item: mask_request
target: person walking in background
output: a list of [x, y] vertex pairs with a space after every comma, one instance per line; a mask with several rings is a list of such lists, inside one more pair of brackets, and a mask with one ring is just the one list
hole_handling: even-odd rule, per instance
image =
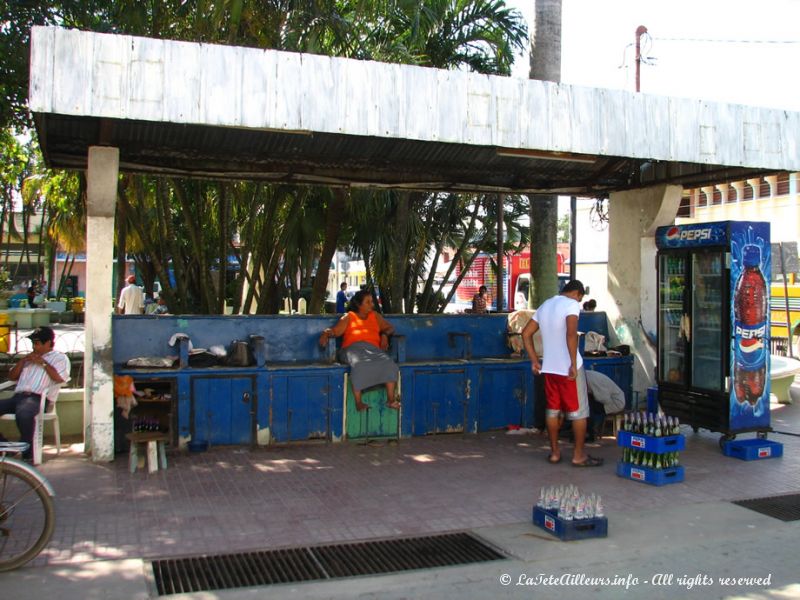
[[31, 281], [31, 285], [27, 288], [28, 308], [38, 308], [35, 302], [36, 294], [36, 283], [33, 281]]
[[127, 284], [121, 291], [117, 309], [118, 314], [142, 314], [144, 306], [144, 299], [142, 289], [136, 283], [136, 279], [134, 275], [130, 275], [127, 279]]
[[[546, 423], [551, 449], [548, 461], [553, 464], [561, 462], [561, 452], [558, 437], [564, 414], [571, 421], [575, 442], [572, 465], [576, 467], [593, 467], [602, 465], [603, 460], [584, 453], [587, 424], [590, 413], [585, 375], [582, 366], [582, 359], [578, 351], [578, 317], [585, 292], [583, 284], [577, 280], [572, 280], [565, 285], [560, 294], [545, 301], [536, 311], [522, 333], [523, 344], [530, 358], [533, 374], [543, 374], [546, 400]], [[541, 363], [534, 347], [533, 336], [537, 331], [541, 331], [543, 359]]]
[[346, 292], [347, 286], [347, 282], [342, 282], [336, 296], [336, 310], [337, 314], [342, 314], [346, 312], [347, 298]]
[[487, 295], [488, 291], [486, 286], [482, 285], [479, 289], [477, 294], [473, 295], [472, 306], [472, 313], [487, 313]]

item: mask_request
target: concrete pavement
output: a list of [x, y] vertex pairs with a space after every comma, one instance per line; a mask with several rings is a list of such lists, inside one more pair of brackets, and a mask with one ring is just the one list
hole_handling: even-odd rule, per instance
[[[717, 445], [718, 435], [683, 427], [688, 446], [681, 456], [687, 475], [684, 483], [655, 487], [617, 478], [613, 467], [621, 452], [610, 437], [589, 448], [607, 462], [597, 469], [572, 469], [567, 462], [547, 464], [547, 440], [541, 435], [508, 436], [501, 432], [468, 436], [448, 435], [402, 440], [399, 445], [299, 444], [267, 448], [214, 448], [201, 454], [170, 452], [167, 471], [129, 473], [124, 455], [109, 464], [92, 464], [76, 443], [56, 457], [54, 447], [45, 447], [46, 461], [41, 468], [57, 491], [57, 525], [52, 541], [35, 561], [13, 573], [0, 574], [0, 598], [128, 599], [154, 597], [149, 559], [312, 545], [469, 530], [503, 551], [510, 559], [497, 562], [350, 579], [198, 593], [185, 598], [572, 598], [800, 598], [800, 521], [786, 523], [732, 504], [731, 500], [800, 492], [800, 437], [772, 434], [770, 438], [784, 443], [784, 457], [750, 463], [722, 456]], [[608, 538], [562, 543], [530, 523], [531, 508], [541, 487], [569, 483], [602, 495], [609, 520]], [[773, 428], [800, 434], [800, 386], [794, 385], [792, 406], [773, 405]], [[752, 578], [728, 585], [719, 578]]]
[[[170, 598], [221, 599], [300, 598], [314, 600], [341, 598], [385, 599], [580, 598], [614, 599], [623, 598], [681, 599], [690, 598], [799, 598], [798, 553], [800, 549], [800, 522], [785, 523], [729, 503], [714, 502], [701, 504], [662, 507], [609, 517], [609, 538], [563, 543], [526, 523], [475, 529], [475, 534], [508, 553], [509, 560], [463, 566], [367, 577], [169, 596]], [[4, 598], [57, 597], [62, 600], [110, 600], [145, 599], [155, 595], [147, 563], [140, 559], [124, 559], [24, 569], [0, 576]]]

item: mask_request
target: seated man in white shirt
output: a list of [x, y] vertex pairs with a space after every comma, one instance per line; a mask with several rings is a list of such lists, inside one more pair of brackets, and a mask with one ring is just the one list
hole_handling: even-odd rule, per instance
[[587, 385], [589, 394], [590, 420], [591, 427], [587, 433], [587, 440], [592, 441], [599, 433], [606, 415], [618, 413], [625, 409], [626, 400], [623, 390], [610, 378], [604, 374], [590, 369], [585, 371]]
[[33, 342], [33, 351], [21, 359], [12, 369], [9, 374], [9, 379], [17, 382], [14, 395], [10, 399], [0, 400], [0, 415], [15, 412], [17, 426], [20, 432], [20, 441], [30, 444], [28, 450], [23, 454], [23, 458], [31, 459], [35, 417], [39, 413], [41, 394], [56, 384], [63, 383], [69, 378], [70, 362], [66, 355], [53, 349], [55, 338], [54, 330], [49, 327], [38, 327], [28, 337]]

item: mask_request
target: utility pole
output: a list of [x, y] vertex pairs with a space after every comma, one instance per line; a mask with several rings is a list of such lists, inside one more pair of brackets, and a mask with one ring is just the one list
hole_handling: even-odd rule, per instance
[[635, 36], [635, 91], [640, 93], [640, 71], [642, 58], [641, 55], [641, 36], [647, 33], [648, 31], [646, 27], [641, 25], [636, 29]]

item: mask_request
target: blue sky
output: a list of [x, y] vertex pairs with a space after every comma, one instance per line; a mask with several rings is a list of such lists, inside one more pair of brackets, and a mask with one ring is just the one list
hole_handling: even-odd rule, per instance
[[[651, 39], [645, 42], [643, 55], [655, 57], [654, 64], [641, 66], [641, 92], [773, 107], [800, 111], [800, 85], [793, 71], [800, 62], [800, 0], [563, 0], [562, 29], [562, 82], [572, 84], [634, 91], [634, 33], [638, 25], [646, 26]], [[507, 0], [507, 4], [521, 10], [531, 26], [535, 0]], [[521, 58], [516, 65], [515, 76], [527, 77], [527, 58]]]

